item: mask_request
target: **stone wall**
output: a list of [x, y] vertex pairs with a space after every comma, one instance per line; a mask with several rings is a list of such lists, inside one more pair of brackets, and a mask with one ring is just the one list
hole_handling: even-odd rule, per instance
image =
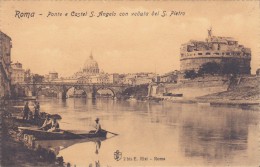
[[209, 56], [205, 56], [203, 57], [191, 57], [183, 59], [181, 59], [181, 65], [180, 63], [181, 71], [183, 72], [187, 70], [199, 70], [200, 67], [204, 64], [210, 62], [215, 62], [219, 64], [222, 64], [227, 62], [234, 61], [238, 64], [240, 68], [239, 69], [240, 73], [245, 74], [250, 74], [250, 63], [251, 59], [247, 57], [221, 57], [215, 56], [211, 57]]
[[210, 77], [201, 78], [197, 78], [193, 80], [184, 80], [180, 81], [178, 84], [170, 83], [172, 84], [163, 84], [151, 86], [153, 90], [156, 89], [156, 95], [154, 90], [153, 92], [153, 96], [162, 96], [164, 92], [165, 93], [179, 94], [183, 94], [183, 97], [190, 97], [188, 98], [203, 96], [209, 94], [221, 92], [228, 90], [229, 82], [227, 77], [210, 76]]
[[151, 96], [163, 96], [163, 93], [182, 94], [183, 94], [183, 97], [187, 97], [190, 98], [203, 96], [216, 93], [223, 92], [230, 90], [239, 91], [239, 89], [244, 88], [255, 88], [257, 87], [260, 93], [260, 77], [254, 76], [245, 76], [234, 78], [231, 82], [230, 77], [214, 76], [203, 77], [191, 80], [185, 79], [187, 80], [182, 80], [177, 84], [172, 83], [170, 84], [163, 84], [163, 83], [151, 86], [151, 90], [153, 90]]

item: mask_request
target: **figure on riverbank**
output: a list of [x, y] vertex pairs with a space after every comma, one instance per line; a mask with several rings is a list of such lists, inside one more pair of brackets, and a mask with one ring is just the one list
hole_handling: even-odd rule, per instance
[[33, 113], [30, 109], [29, 114], [29, 116], [28, 120], [33, 120]]
[[23, 110], [23, 120], [28, 120], [29, 118], [29, 113], [30, 111], [29, 104], [30, 103], [26, 102], [24, 107]]
[[60, 131], [59, 126], [59, 122], [58, 124], [57, 118], [52, 118], [52, 122], [51, 127], [48, 131], [49, 132], [59, 132]]
[[34, 106], [34, 120], [38, 120], [38, 119], [40, 116], [40, 105], [38, 101], [35, 101]]
[[52, 120], [50, 119], [50, 115], [47, 115], [45, 120], [41, 128], [39, 129], [41, 130], [45, 130], [45, 131], [49, 130], [52, 126]]

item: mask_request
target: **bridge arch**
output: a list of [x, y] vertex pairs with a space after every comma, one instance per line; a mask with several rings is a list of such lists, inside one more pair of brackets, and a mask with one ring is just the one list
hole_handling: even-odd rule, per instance
[[82, 87], [73, 86], [69, 86], [71, 87], [66, 88], [65, 93], [66, 91], [66, 96], [69, 97], [83, 97], [83, 98], [87, 97], [88, 92]]
[[96, 98], [96, 94], [97, 94], [99, 90], [106, 90], [106, 89], [111, 91], [113, 95], [112, 97], [114, 97], [112, 98], [116, 97], [116, 93], [114, 89], [110, 87], [99, 87], [95, 89], [95, 96]]

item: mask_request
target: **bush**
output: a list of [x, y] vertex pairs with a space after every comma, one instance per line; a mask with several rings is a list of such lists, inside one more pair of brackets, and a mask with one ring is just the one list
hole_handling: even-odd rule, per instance
[[196, 74], [195, 70], [186, 70], [184, 76], [184, 78], [189, 79], [193, 79], [197, 77], [197, 72]]
[[209, 62], [202, 64], [198, 71], [199, 76], [200, 75], [209, 74], [213, 75], [216, 74], [220, 74], [221, 72], [221, 65], [215, 62]]
[[223, 63], [222, 70], [221, 69], [222, 74], [231, 74], [235, 75], [240, 73], [239, 66], [238, 62], [234, 61], [229, 62]]

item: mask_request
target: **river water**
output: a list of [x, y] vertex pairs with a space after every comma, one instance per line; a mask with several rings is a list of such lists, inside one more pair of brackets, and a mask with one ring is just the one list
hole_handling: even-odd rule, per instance
[[[85, 140], [51, 141], [41, 141], [41, 145], [55, 147], [58, 156], [63, 156], [65, 162], [69, 162], [73, 165], [80, 166], [95, 166], [98, 164], [101, 166], [260, 166], [260, 113], [256, 110], [244, 109], [236, 107], [214, 107], [202, 104], [177, 104], [169, 102], [159, 102], [116, 101], [111, 99], [77, 99], [68, 99], [65, 101], [58, 99], [40, 99], [41, 107], [41, 111], [60, 114], [63, 118], [60, 122], [60, 128], [70, 130], [91, 130], [94, 123], [95, 118], [99, 117], [102, 128], [118, 134], [120, 134], [116, 136], [109, 134], [107, 140], [95, 140], [91, 141]], [[119, 155], [117, 161], [115, 158], [115, 153], [118, 149]]]

